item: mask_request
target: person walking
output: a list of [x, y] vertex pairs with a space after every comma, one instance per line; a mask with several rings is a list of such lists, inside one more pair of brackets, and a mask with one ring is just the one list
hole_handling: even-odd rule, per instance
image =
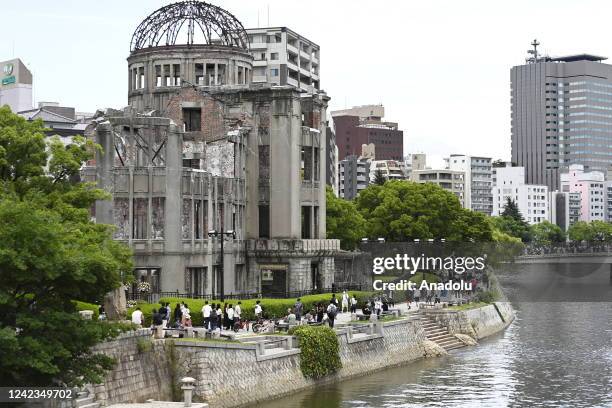
[[161, 314], [158, 310], [154, 309], [152, 311], [152, 326], [154, 337], [155, 339], [159, 339], [163, 338], [163, 319]]
[[184, 305], [182, 317], [182, 323], [184, 327], [191, 327], [192, 325], [191, 317], [190, 315], [190, 311], [187, 304], [185, 303]]
[[133, 324], [140, 328], [142, 327], [143, 314], [140, 308], [138, 306], [135, 311], [132, 312], [131, 319]]
[[303, 310], [303, 305], [300, 298], [298, 298], [294, 305], [293, 310], [294, 313], [296, 317], [296, 320], [299, 324], [301, 321]]
[[210, 326], [211, 322], [210, 321], [212, 308], [208, 303], [208, 301], [205, 301], [205, 303], [202, 309], [203, 320], [204, 324], [204, 328], [209, 331], [210, 331]]
[[327, 308], [327, 313], [329, 326], [332, 328], [334, 327], [334, 320], [338, 309], [334, 303], [330, 303]]
[[229, 304], [229, 305], [226, 312], [227, 314], [228, 329], [231, 330], [234, 328], [234, 324], [235, 322], [234, 318], [235, 316], [235, 312], [233, 306], [233, 304]]
[[356, 298], [354, 294], [353, 294], [350, 299], [350, 309], [351, 313], [356, 313], [357, 307], [357, 303], [358, 303]]
[[217, 322], [217, 326], [221, 331], [223, 328], [223, 312], [221, 308], [221, 304], [219, 303], [218, 302], [216, 306]]
[[182, 319], [182, 314], [181, 305], [177, 303], [175, 307], [173, 316], [174, 324], [175, 327], [179, 327], [181, 323]]
[[316, 321], [317, 323], [321, 323], [323, 321], [324, 311], [323, 305], [320, 303], [317, 304], [316, 315]]
[[228, 311], [228, 303], [226, 302], [223, 307], [223, 326], [225, 330], [228, 330], [229, 328], [228, 315], [227, 309]]
[[216, 330], [217, 326], [218, 319], [217, 318], [217, 313], [216, 306], [214, 303], [211, 307], [211, 310], [209, 319], [210, 331], [212, 332]]
[[342, 298], [341, 303], [342, 307], [341, 312], [344, 313], [345, 313], [345, 308], [347, 313], [349, 310], [349, 296], [345, 289], [342, 294]]

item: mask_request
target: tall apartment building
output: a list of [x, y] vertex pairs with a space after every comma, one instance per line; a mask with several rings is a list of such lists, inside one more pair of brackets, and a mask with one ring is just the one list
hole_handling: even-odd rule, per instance
[[0, 73], [0, 106], [8, 105], [13, 113], [32, 109], [33, 105], [32, 87], [33, 85], [33, 77], [31, 72], [20, 59], [14, 59], [0, 62], [2, 69]]
[[455, 154], [445, 159], [447, 169], [461, 171], [465, 173], [465, 207], [483, 213], [491, 216], [493, 203], [491, 188], [492, 190], [492, 159], [489, 157], [480, 157]]
[[561, 173], [561, 192], [578, 193], [580, 197], [581, 204], [579, 220], [589, 222], [596, 220], [602, 221], [607, 220], [607, 184], [605, 180], [604, 173], [599, 171], [585, 171], [583, 165], [574, 164], [569, 166], [568, 173]]
[[338, 111], [331, 112], [336, 133], [336, 142], [338, 147], [339, 161], [350, 155], [360, 155], [363, 144], [374, 144], [376, 149], [376, 160], [403, 160], [403, 131], [399, 130], [398, 123], [383, 121], [384, 107], [380, 105], [364, 105]]
[[376, 173], [380, 171], [385, 179], [386, 180], [399, 180], [406, 179], [406, 170], [405, 165], [402, 161], [392, 160], [372, 160], [370, 164], [370, 169], [369, 176], [370, 182], [375, 181]]
[[253, 62], [252, 83], [265, 83], [273, 85], [290, 85], [310, 93], [317, 93], [320, 89], [320, 49], [318, 45], [286, 27], [272, 27], [268, 28], [256, 28], [246, 29], [250, 45], [250, 51], [254, 58]]
[[446, 169], [423, 169], [421, 170], [411, 170], [410, 180], [419, 183], [433, 183], [438, 185], [444, 189], [451, 192], [456, 195], [460, 202], [462, 207], [466, 208], [465, 183], [465, 172]]
[[581, 212], [581, 200], [580, 193], [575, 193], [555, 191], [549, 193], [549, 221], [557, 225], [565, 231], [567, 231], [571, 225], [579, 221]]
[[338, 151], [336, 143], [335, 133], [329, 125], [329, 120], [326, 123], [326, 161], [325, 165], [326, 171], [325, 178], [326, 184], [331, 187], [336, 195], [338, 195]]
[[362, 157], [351, 155], [339, 162], [338, 180], [339, 188], [339, 197], [349, 200], [353, 199], [364, 189], [369, 185], [370, 161]]
[[534, 40], [534, 50], [529, 51], [533, 56], [527, 59], [526, 64], [513, 67], [511, 71], [511, 107], [512, 161], [515, 165], [525, 167], [527, 184], [546, 184], [550, 190], [558, 190], [560, 170], [574, 164], [582, 164], [588, 170], [607, 171], [612, 159], [612, 65], [602, 63], [605, 57], [587, 54], [573, 55], [555, 58], [538, 55], [537, 44]]
[[492, 191], [493, 199], [493, 206], [492, 215], [497, 216], [501, 215], [508, 198], [516, 202], [521, 213], [526, 221], [530, 224], [535, 224], [549, 219], [548, 208], [548, 187], [544, 185], [525, 184], [525, 167], [512, 167], [509, 163], [505, 167], [501, 167], [493, 168], [493, 187]]

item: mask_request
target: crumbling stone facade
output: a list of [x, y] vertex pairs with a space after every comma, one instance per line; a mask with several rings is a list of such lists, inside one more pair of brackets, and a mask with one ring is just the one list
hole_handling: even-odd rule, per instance
[[[97, 203], [95, 213], [97, 221], [116, 225], [115, 237], [134, 248], [137, 280], [149, 281], [154, 291], [190, 293], [199, 295], [220, 293], [222, 283], [224, 293], [251, 292], [269, 294], [331, 287], [334, 280], [334, 254], [340, 249], [338, 240], [325, 240], [325, 203], [326, 111], [329, 98], [323, 93], [304, 95], [294, 87], [251, 84], [252, 58], [247, 49], [213, 44], [150, 47], [134, 50], [129, 58], [129, 107], [121, 111], [100, 112], [88, 130], [88, 136], [104, 147], [85, 174], [112, 195], [112, 200]], [[210, 237], [209, 231], [227, 232], [222, 255], [219, 235]]]

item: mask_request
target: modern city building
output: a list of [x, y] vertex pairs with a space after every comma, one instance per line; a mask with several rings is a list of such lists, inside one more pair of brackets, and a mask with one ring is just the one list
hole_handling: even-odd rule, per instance
[[456, 195], [460, 202], [462, 207], [466, 208], [465, 193], [465, 172], [446, 169], [423, 169], [421, 170], [411, 170], [410, 180], [419, 183], [433, 183], [438, 185], [444, 189], [451, 192]]
[[350, 155], [339, 162], [338, 182], [339, 184], [339, 197], [349, 200], [353, 199], [364, 189], [370, 184], [370, 160], [354, 155]]
[[548, 187], [545, 185], [534, 185], [525, 183], [525, 167], [513, 167], [508, 163], [506, 167], [499, 167], [493, 168], [493, 207], [492, 216], [499, 216], [503, 213], [505, 204], [509, 198], [515, 202], [525, 220], [530, 224], [535, 224], [549, 219], [548, 210]]
[[475, 211], [483, 213], [491, 216], [493, 204], [492, 193], [492, 159], [489, 157], [480, 157], [457, 154], [453, 154], [445, 159], [446, 167], [451, 170], [461, 171], [465, 173], [465, 206]]
[[409, 154], [404, 157], [405, 168], [406, 172], [406, 178], [410, 180], [412, 170], [421, 170], [426, 169], [426, 154], [422, 153], [412, 153], [414, 154]]
[[331, 287], [334, 282], [334, 255], [339, 249], [339, 241], [326, 239], [326, 201], [324, 180], [326, 169], [326, 109], [329, 98], [322, 92], [305, 96], [295, 86], [252, 83], [253, 58], [249, 50], [248, 36], [239, 20], [224, 9], [202, 2], [181, 2], [160, 8], [141, 23], [133, 34], [128, 62], [128, 108], [99, 112], [87, 128], [86, 135], [102, 146], [91, 166], [84, 169], [85, 179], [112, 193], [112, 199], [97, 201], [94, 215], [98, 222], [116, 225], [115, 238], [133, 248], [136, 280], [149, 282], [155, 292], [180, 292], [198, 295], [219, 295], [245, 292], [267, 296], [285, 296], [287, 291], [305, 291]]
[[325, 179], [326, 184], [332, 188], [336, 196], [338, 195], [338, 150], [337, 148], [335, 134], [333, 130], [329, 125], [329, 120], [326, 123], [326, 161], [325, 166], [326, 170]]
[[406, 179], [406, 170], [405, 165], [402, 161], [392, 160], [372, 160], [370, 163], [370, 169], [369, 176], [370, 182], [374, 182], [376, 175], [376, 173], [380, 171], [385, 179], [386, 180], [399, 180]]
[[32, 92], [33, 82], [33, 77], [31, 72], [19, 58], [1, 62], [0, 63], [2, 70], [0, 73], [0, 106], [7, 105], [11, 108], [12, 112], [18, 112], [32, 109], [33, 105], [33, 96]]
[[569, 166], [568, 172], [560, 174], [561, 192], [576, 193], [580, 195], [581, 205], [579, 221], [590, 222], [596, 220], [602, 221], [607, 220], [607, 187], [603, 171], [585, 171], [584, 165], [574, 164]]
[[363, 144], [374, 144], [376, 148], [376, 160], [403, 160], [403, 131], [399, 130], [398, 123], [383, 121], [384, 109], [383, 105], [366, 105], [343, 110], [331, 112], [335, 129], [339, 161], [350, 155], [359, 155]]
[[574, 193], [555, 191], [549, 193], [549, 221], [557, 225], [565, 231], [580, 219], [581, 205], [581, 200], [580, 193]]
[[550, 190], [559, 190], [559, 175], [561, 170], [573, 164], [583, 164], [586, 170], [596, 170], [606, 173], [612, 161], [612, 65], [603, 63], [606, 57], [588, 54], [571, 55], [556, 58], [540, 55], [537, 48], [539, 43], [534, 40], [531, 55], [524, 64], [511, 68], [511, 113], [512, 161], [515, 165], [525, 167], [527, 183], [547, 185]]
[[272, 27], [268, 28], [251, 28], [246, 30], [250, 45], [250, 51], [253, 56], [253, 83], [265, 83], [271, 85], [290, 85], [309, 93], [317, 93], [320, 89], [320, 47], [303, 36], [285, 27]]

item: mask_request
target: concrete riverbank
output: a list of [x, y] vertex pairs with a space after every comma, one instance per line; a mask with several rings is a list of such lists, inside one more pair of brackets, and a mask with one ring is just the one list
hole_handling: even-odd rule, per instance
[[[357, 329], [350, 326], [337, 330], [342, 368], [334, 375], [318, 381], [304, 378], [300, 369], [300, 352], [296, 339], [290, 336], [254, 336], [242, 342], [213, 342], [194, 339], [168, 340], [149, 340], [149, 330], [140, 330], [99, 346], [99, 350], [116, 358], [118, 363], [114, 370], [107, 375], [104, 383], [92, 388], [92, 396], [101, 406], [122, 402], [142, 402], [148, 399], [173, 400], [173, 383], [185, 375], [196, 379], [195, 400], [208, 402], [211, 408], [226, 408], [242, 406], [282, 396], [326, 382], [338, 381], [366, 374], [389, 367], [405, 364], [444, 351], [427, 339], [420, 319], [415, 315], [409, 315], [402, 319], [383, 323], [379, 322]], [[505, 329], [514, 320], [514, 313], [509, 303], [499, 302], [479, 308], [455, 311], [446, 309], [427, 310], [423, 312], [452, 334], [466, 334], [477, 340]]]

